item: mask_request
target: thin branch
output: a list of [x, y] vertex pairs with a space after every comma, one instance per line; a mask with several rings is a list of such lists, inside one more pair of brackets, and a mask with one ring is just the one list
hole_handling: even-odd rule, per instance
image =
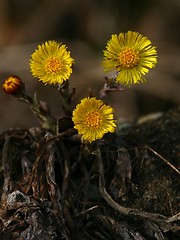
[[168, 223], [171, 222], [180, 221], [180, 212], [178, 213], [177, 214], [172, 216], [173, 217], [168, 218], [166, 222]]
[[78, 217], [88, 213], [94, 210], [95, 209], [96, 209], [100, 206], [96, 205], [94, 206], [93, 206], [83, 211], [76, 214], [75, 217]]
[[101, 153], [99, 148], [97, 148], [95, 153], [97, 157], [99, 172], [99, 190], [101, 194], [104, 199], [113, 209], [121, 214], [126, 215], [130, 215], [137, 216], [151, 220], [157, 223], [159, 223], [164, 224], [167, 219], [167, 217], [163, 215], [148, 212], [144, 212], [136, 209], [124, 207], [119, 204], [113, 200], [111, 196], [107, 193], [105, 186], [104, 169]]
[[10, 137], [6, 135], [5, 140], [5, 141], [2, 152], [2, 163], [4, 179], [3, 191], [2, 198], [3, 199], [7, 193], [11, 190], [12, 185], [11, 174], [11, 162], [8, 155], [8, 151], [10, 139]]
[[70, 231], [74, 231], [74, 224], [70, 213], [67, 205], [68, 205], [66, 200], [68, 188], [69, 188], [70, 169], [69, 156], [67, 150], [64, 145], [62, 141], [59, 142], [60, 145], [59, 145], [62, 152], [62, 160], [59, 161], [63, 161], [64, 165], [63, 179], [62, 188], [62, 194], [61, 198], [62, 208], [63, 213], [69, 228], [72, 230]]
[[62, 225], [62, 229], [64, 229], [64, 235], [67, 236], [68, 236], [68, 232], [69, 232], [66, 226], [65, 221], [63, 214], [61, 202], [61, 194], [58, 186], [56, 182], [55, 175], [55, 170], [54, 166], [55, 162], [55, 155], [56, 149], [55, 142], [51, 142], [51, 144], [49, 144], [47, 149], [48, 151], [48, 156], [46, 160], [46, 177], [48, 186], [48, 190], [49, 194], [52, 204], [57, 216], [58, 216], [58, 220], [61, 227]]
[[153, 149], [151, 147], [147, 146], [145, 147], [150, 150], [152, 152], [162, 160], [168, 165], [175, 171], [180, 175], [180, 171], [172, 164], [158, 153]]

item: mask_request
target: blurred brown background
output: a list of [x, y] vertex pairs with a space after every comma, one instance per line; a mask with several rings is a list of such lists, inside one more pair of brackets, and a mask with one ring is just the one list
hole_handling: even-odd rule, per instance
[[[116, 117], [122, 117], [131, 122], [142, 115], [158, 111], [165, 111], [172, 107], [179, 105], [180, 99], [180, 26], [180, 0], [168, 0], [105, 0], [38, 0], [25, 1], [23, 0], [0, 0], [0, 78], [2, 83], [4, 78], [10, 74], [16, 74], [25, 82], [27, 91], [31, 94], [37, 92], [39, 98], [47, 102], [51, 107], [53, 115], [61, 116], [61, 98], [52, 86], [45, 86], [32, 77], [29, 68], [29, 62], [30, 56], [37, 46], [39, 44], [47, 40], [58, 40], [68, 45], [68, 47], [76, 61], [73, 73], [70, 79], [70, 85], [76, 88], [75, 104], [83, 97], [88, 96], [88, 89], [91, 88], [94, 94], [97, 95], [103, 84], [105, 74], [101, 66], [103, 55], [107, 40], [111, 39], [111, 34], [117, 33], [130, 30], [137, 31], [148, 37], [158, 49], [158, 64], [156, 68], [150, 71], [146, 78], [148, 83], [134, 86], [121, 93], [115, 93], [107, 96], [105, 100], [116, 109]], [[7, 95], [0, 89], [0, 132], [13, 127], [28, 127], [37, 126], [39, 123], [25, 104], [17, 101], [11, 96]]]

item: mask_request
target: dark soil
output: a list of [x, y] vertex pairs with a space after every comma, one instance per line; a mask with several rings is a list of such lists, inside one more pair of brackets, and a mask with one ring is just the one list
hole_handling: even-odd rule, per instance
[[99, 240], [132, 240], [154, 239], [161, 240], [166, 239], [173, 240], [180, 239], [179, 212], [180, 206], [180, 107], [157, 116], [149, 117], [144, 121], [140, 120], [133, 124], [120, 124], [115, 134], [108, 135], [96, 145], [81, 144], [79, 137], [72, 128], [55, 136], [39, 128], [23, 129], [12, 129], [0, 134], [0, 192], [1, 196], [0, 219], [0, 239], [5, 240], [13, 239], [44, 240], [58, 239]]

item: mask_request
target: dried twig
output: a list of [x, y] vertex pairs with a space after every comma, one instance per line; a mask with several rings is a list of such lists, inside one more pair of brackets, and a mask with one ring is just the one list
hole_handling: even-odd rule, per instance
[[[39, 151], [38, 155], [33, 165], [31, 177], [30, 181], [25, 191], [26, 194], [30, 192], [32, 188], [33, 194], [33, 196], [36, 198], [42, 197], [40, 191], [40, 179], [42, 175], [42, 171], [43, 161], [44, 163], [43, 155], [45, 150], [44, 147], [44, 142], [43, 145], [39, 150]], [[42, 185], [41, 188], [42, 190]]]
[[36, 198], [43, 197], [40, 190], [42, 190], [44, 183], [40, 187], [40, 176], [42, 176], [42, 170], [44, 162], [44, 158], [46, 151], [56, 139], [59, 139], [65, 135], [68, 134], [72, 133], [73, 130], [71, 129], [68, 130], [59, 134], [55, 136], [52, 136], [48, 134], [46, 134], [45, 138], [47, 139], [42, 141], [44, 142], [41, 142], [40, 147], [37, 152], [37, 157], [33, 165], [32, 173], [30, 183], [29, 181], [29, 185], [27, 188], [25, 192], [28, 193], [32, 188], [33, 194], [33, 196]]
[[5, 141], [2, 152], [3, 157], [2, 158], [2, 163], [4, 179], [3, 191], [2, 198], [3, 199], [7, 193], [11, 190], [12, 181], [11, 180], [11, 162], [8, 155], [8, 151], [10, 139], [11, 138], [10, 136], [6, 136], [5, 139]]
[[[48, 146], [47, 152], [48, 150], [48, 156], [46, 160], [46, 176], [48, 187], [48, 191], [51, 201], [53, 205], [53, 208], [56, 213], [60, 225], [64, 231], [64, 235], [66, 236], [68, 235], [68, 231], [66, 227], [65, 222], [63, 215], [62, 207], [60, 202], [61, 198], [60, 191], [58, 186], [56, 183], [54, 166], [55, 158], [55, 154], [56, 148], [55, 143], [51, 142]], [[66, 238], [67, 240], [67, 237]]]
[[62, 194], [61, 198], [62, 208], [63, 213], [69, 228], [73, 231], [74, 229], [74, 224], [71, 215], [67, 206], [67, 202], [66, 199], [67, 195], [67, 191], [69, 186], [70, 170], [69, 157], [68, 153], [63, 143], [61, 142], [59, 142], [62, 153], [62, 161], [61, 159], [59, 160], [63, 162], [64, 166], [62, 189]]
[[148, 219], [155, 222], [159, 224], [165, 224], [167, 218], [166, 216], [154, 213], [146, 212], [131, 208], [124, 207], [122, 206], [112, 199], [112, 198], [107, 192], [105, 186], [104, 172], [104, 168], [102, 158], [101, 153], [99, 148], [97, 148], [95, 153], [97, 157], [99, 172], [99, 189], [102, 196], [109, 205], [115, 210], [121, 214], [126, 215], [130, 215], [137, 216]]
[[83, 211], [76, 214], [75, 217], [78, 217], [88, 213], [94, 210], [95, 209], [96, 209], [100, 206], [96, 205], [94, 206], [93, 206]]
[[151, 147], [147, 146], [145, 147], [150, 150], [152, 152], [162, 160], [168, 165], [175, 171], [180, 175], [180, 171], [172, 164], [162, 156], [153, 149]]
[[180, 221], [180, 212], [175, 215], [169, 218], [168, 218], [166, 222], [171, 222]]

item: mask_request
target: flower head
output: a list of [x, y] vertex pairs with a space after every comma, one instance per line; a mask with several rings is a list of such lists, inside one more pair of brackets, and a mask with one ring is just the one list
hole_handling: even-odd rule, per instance
[[15, 94], [20, 90], [22, 86], [22, 82], [20, 78], [17, 76], [11, 76], [7, 77], [4, 81], [2, 86], [4, 91], [8, 94]]
[[113, 114], [113, 108], [104, 104], [102, 100], [98, 100], [94, 97], [90, 98], [89, 97], [81, 100], [81, 103], [77, 105], [74, 111], [73, 110], [73, 115], [72, 119], [74, 123], [74, 128], [77, 129], [79, 134], [81, 134], [83, 139], [88, 141], [91, 142], [97, 139], [101, 139], [104, 135], [105, 133], [110, 132], [114, 132], [116, 126]]
[[118, 35], [112, 35], [111, 39], [107, 43], [106, 49], [104, 52], [104, 59], [102, 64], [106, 72], [116, 70], [117, 72], [116, 82], [121, 83], [127, 85], [139, 83], [146, 81], [142, 76], [148, 73], [149, 69], [155, 67], [157, 63], [157, 52], [155, 47], [151, 45], [151, 41], [146, 37], [143, 36], [137, 32], [129, 31], [125, 33], [121, 33]]
[[45, 84], [62, 84], [64, 81], [68, 80], [72, 72], [72, 65], [74, 61], [74, 60], [70, 55], [70, 51], [67, 51], [67, 49], [66, 45], [64, 45], [55, 41], [48, 41], [43, 44], [38, 46], [39, 47], [35, 51], [31, 56], [30, 63], [30, 68], [33, 76], [36, 77]]

